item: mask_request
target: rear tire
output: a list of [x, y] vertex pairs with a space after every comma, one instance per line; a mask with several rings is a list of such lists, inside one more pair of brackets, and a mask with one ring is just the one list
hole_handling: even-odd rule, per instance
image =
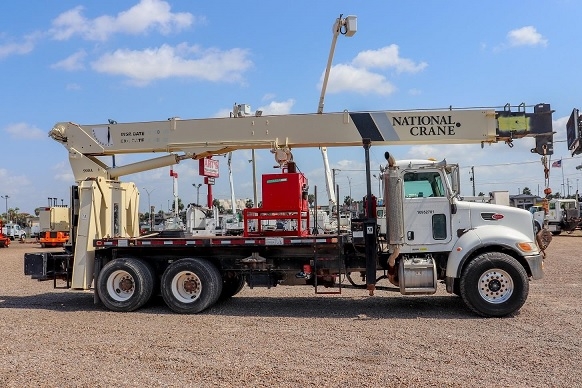
[[150, 298], [153, 291], [154, 281], [152, 272], [149, 266], [145, 263], [136, 259], [130, 258], [118, 258], [107, 263], [100, 272], [97, 282], [97, 291], [100, 299], [105, 306], [112, 311], [123, 312], [133, 311], [143, 306]]
[[167, 267], [162, 276], [161, 281], [161, 293], [165, 302], [172, 311], [179, 313], [189, 314], [198, 313], [216, 303], [221, 295], [222, 289], [222, 278], [220, 273], [216, 267], [211, 263], [205, 260], [192, 258], [185, 258], [172, 263]]
[[468, 308], [479, 315], [487, 317], [500, 317], [508, 315], [520, 309], [526, 301], [529, 291], [529, 281], [526, 271], [516, 259], [506, 254], [498, 252], [490, 252], [479, 255], [465, 267], [461, 276], [460, 289], [461, 296]]
[[245, 285], [245, 277], [240, 275], [236, 275], [232, 277], [227, 277], [223, 278], [222, 291], [219, 300], [223, 301], [228, 299], [239, 293], [243, 289]]

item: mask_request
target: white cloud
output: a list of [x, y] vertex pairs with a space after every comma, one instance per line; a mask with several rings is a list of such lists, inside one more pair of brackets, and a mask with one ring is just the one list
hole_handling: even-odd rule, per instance
[[536, 28], [532, 26], [527, 26], [520, 28], [509, 31], [507, 35], [507, 39], [509, 46], [513, 47], [522, 46], [546, 46], [548, 42], [541, 34], [537, 32]]
[[[327, 92], [331, 93], [335, 93], [348, 91], [363, 94], [373, 93], [381, 95], [388, 95], [396, 91], [396, 87], [386, 79], [384, 75], [372, 72], [364, 68], [360, 68], [344, 64], [339, 64], [332, 67], [329, 77]], [[319, 87], [320, 89], [323, 81], [324, 72], [320, 79]]]
[[429, 65], [425, 62], [416, 63], [410, 59], [400, 57], [399, 52], [399, 45], [393, 44], [376, 50], [368, 50], [360, 52], [353, 60], [352, 63], [355, 67], [366, 68], [390, 69], [391, 68], [395, 69], [397, 73], [416, 73], [425, 69]]
[[68, 70], [66, 71], [83, 70], [85, 67], [83, 61], [87, 55], [84, 50], [80, 50], [75, 53], [71, 55], [63, 60], [51, 65], [51, 68], [57, 69]]
[[74, 83], [70, 83], [66, 85], [65, 89], [68, 90], [72, 90], [76, 91], [77, 90], [81, 90], [81, 86], [78, 84]]
[[32, 34], [25, 37], [23, 41], [19, 42], [8, 42], [0, 45], [0, 59], [5, 58], [12, 55], [24, 55], [30, 53], [34, 49], [36, 41], [40, 34]]
[[568, 121], [570, 116], [565, 116], [552, 121], [552, 125], [553, 129], [556, 133], [554, 135], [554, 139], [565, 139], [566, 137], [566, 125]]
[[289, 114], [291, 111], [291, 109], [295, 103], [295, 99], [289, 99], [283, 102], [271, 101], [268, 105], [260, 107], [257, 110], [263, 111], [263, 115], [280, 115]]
[[61, 14], [53, 20], [50, 33], [55, 40], [66, 40], [78, 35], [88, 40], [105, 41], [112, 35], [118, 33], [133, 35], [138, 35], [146, 33], [150, 30], [156, 30], [163, 34], [167, 34], [191, 26], [194, 21], [194, 16], [189, 13], [172, 13], [168, 2], [159, 0], [141, 0], [138, 4], [125, 11], [119, 13], [115, 16], [104, 15], [91, 20], [83, 16], [84, 7], [78, 6]]
[[26, 139], [33, 140], [42, 139], [47, 136], [45, 132], [34, 126], [32, 126], [26, 123], [17, 123], [13, 124], [9, 124], [4, 130], [11, 135], [11, 138], [16, 139]]
[[[385, 75], [373, 70], [395, 70], [396, 73], [417, 73], [422, 71], [429, 65], [425, 62], [421, 62], [417, 63], [410, 59], [399, 57], [399, 45], [393, 44], [376, 50], [368, 50], [358, 53], [354, 59], [348, 64], [339, 64], [332, 67], [330, 71], [328, 83], [327, 92], [334, 93], [349, 91], [361, 94], [367, 94], [390, 95], [398, 89], [389, 81]], [[325, 74], [323, 71], [317, 88], [321, 88]]]
[[156, 48], [141, 50], [125, 50], [121, 49], [104, 55], [91, 64], [93, 69], [98, 72], [129, 77], [134, 84], [143, 86], [156, 79], [165, 79], [173, 77], [182, 77], [193, 78], [210, 81], [233, 82], [243, 82], [241, 74], [252, 66], [252, 62], [248, 57], [250, 53], [246, 50], [237, 48], [225, 51], [214, 49], [203, 50], [196, 46], [191, 46], [183, 43], [174, 47], [166, 45]]

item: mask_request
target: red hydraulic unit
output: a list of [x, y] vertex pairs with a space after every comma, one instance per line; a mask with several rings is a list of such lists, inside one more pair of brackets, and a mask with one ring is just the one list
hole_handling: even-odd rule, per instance
[[258, 208], [244, 209], [245, 236], [263, 236], [267, 235], [280, 236], [303, 236], [309, 234], [308, 184], [307, 178], [301, 173], [296, 172], [294, 163], [290, 162], [282, 173], [264, 174], [262, 178], [262, 206]]

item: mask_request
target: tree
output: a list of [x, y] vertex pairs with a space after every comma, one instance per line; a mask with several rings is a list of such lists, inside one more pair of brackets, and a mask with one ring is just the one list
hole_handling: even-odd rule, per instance
[[214, 207], [216, 207], [218, 209], [219, 213], [224, 213], [224, 207], [220, 202], [219, 200], [215, 198], [212, 203]]
[[531, 195], [531, 191], [528, 187], [524, 187], [523, 192], [522, 190], [522, 194], [529, 195]]
[[[183, 204], [181, 199], [179, 197], [178, 200], [178, 209], [180, 213], [184, 208], [184, 204]], [[176, 202], [172, 202], [171, 208], [173, 212], [174, 211], [175, 203]]]
[[350, 206], [353, 201], [353, 199], [349, 196], [345, 196], [344, 200], [344, 204], [348, 206]]
[[484, 196], [486, 195], [482, 192], [479, 192], [478, 196]]
[[313, 194], [308, 194], [308, 202], [310, 207], [312, 207], [315, 201], [315, 195]]
[[251, 199], [247, 199], [245, 202], [245, 207], [248, 208], [252, 208], [253, 206], [253, 200]]

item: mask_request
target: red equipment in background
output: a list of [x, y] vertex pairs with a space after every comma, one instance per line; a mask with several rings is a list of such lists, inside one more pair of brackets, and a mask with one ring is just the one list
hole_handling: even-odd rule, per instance
[[282, 235], [289, 236], [290, 234], [298, 236], [309, 235], [308, 184], [307, 178], [301, 173], [297, 173], [293, 162], [289, 162], [285, 172], [274, 174], [263, 174], [262, 179], [262, 206], [258, 208], [248, 208], [244, 210], [244, 236]]
[[376, 218], [377, 216], [377, 197], [372, 194], [371, 197], [371, 212], [372, 213], [368, 214], [368, 198], [367, 196], [363, 197], [363, 206], [364, 214], [366, 218]]
[[10, 245], [10, 239], [7, 235], [3, 234], [3, 229], [2, 231], [3, 225], [3, 224], [1, 220], [0, 221], [0, 248], [7, 247]]

